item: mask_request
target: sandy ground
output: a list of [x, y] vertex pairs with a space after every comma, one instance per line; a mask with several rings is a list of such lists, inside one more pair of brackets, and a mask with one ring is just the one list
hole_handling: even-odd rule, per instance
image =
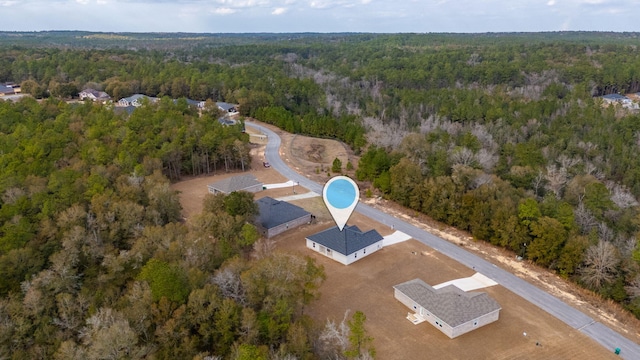
[[[471, 270], [413, 240], [389, 246], [350, 266], [344, 266], [305, 248], [304, 237], [333, 225], [333, 223], [320, 197], [291, 201], [316, 215], [317, 222], [285, 233], [275, 238], [277, 250], [312, 256], [325, 267], [327, 279], [321, 288], [322, 298], [309, 307], [309, 313], [320, 323], [328, 320], [341, 321], [346, 311], [363, 311], [367, 317], [367, 328], [373, 338], [379, 359], [416, 359], [435, 358], [458, 359], [596, 359], [617, 358], [611, 349], [607, 349], [499, 285], [483, 289], [502, 305], [501, 318], [497, 322], [452, 340], [427, 323], [415, 325], [405, 318], [409, 309], [393, 298], [393, 285], [418, 277], [432, 285], [474, 275]], [[448, 240], [456, 243], [544, 289], [636, 341], [639, 335], [640, 322], [621, 311], [610, 311], [616, 306], [596, 300], [585, 291], [551, 273], [528, 262], [516, 261], [510, 253], [483, 242], [473, 240], [469, 235], [436, 223], [425, 217], [381, 199], [366, 199], [361, 196], [361, 200]], [[329, 177], [326, 171], [335, 157], [357, 164], [357, 158], [341, 143], [324, 139], [319, 140], [289, 134], [272, 127], [281, 137], [285, 161], [318, 182], [326, 181]], [[202, 211], [202, 200], [208, 191], [205, 185], [239, 173], [221, 173], [210, 176], [187, 179], [172, 185], [179, 193], [185, 219]], [[288, 181], [274, 170], [262, 166], [265, 139], [252, 133], [252, 174], [265, 183], [280, 183]], [[384, 236], [391, 234], [394, 230], [355, 213], [348, 222], [366, 230], [375, 228]], [[270, 189], [256, 194], [256, 198], [269, 196], [277, 198], [307, 192], [302, 187]]]

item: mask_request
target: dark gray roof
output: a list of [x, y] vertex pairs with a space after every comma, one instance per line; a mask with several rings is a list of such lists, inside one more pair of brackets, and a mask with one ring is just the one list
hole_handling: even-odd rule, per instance
[[234, 191], [244, 190], [251, 187], [258, 185], [262, 185], [262, 183], [256, 179], [254, 175], [248, 174], [244, 174], [246, 175], [237, 176], [224, 179], [217, 182], [209, 185], [211, 187], [217, 190], [228, 194]]
[[15, 89], [11, 87], [4, 85], [0, 84], [0, 93], [9, 94], [13, 94], [15, 93]]
[[453, 285], [449, 285], [439, 289], [435, 289], [420, 279], [414, 279], [398, 285], [393, 286], [418, 304], [449, 325], [455, 327], [478, 318], [481, 316], [495, 311], [501, 309], [500, 305], [486, 293], [478, 292], [466, 292]]
[[236, 112], [235, 105], [224, 102], [216, 102], [216, 105], [222, 110], [229, 112]]
[[270, 229], [311, 214], [302, 208], [287, 202], [276, 200], [270, 197], [265, 197], [256, 201], [259, 208], [259, 215], [255, 221], [266, 229]]
[[355, 252], [373, 244], [383, 239], [383, 237], [374, 229], [363, 233], [357, 226], [353, 225], [354, 226], [345, 226], [341, 232], [337, 226], [333, 227], [312, 235], [308, 237], [308, 239], [331, 249], [344, 255], [349, 255]]

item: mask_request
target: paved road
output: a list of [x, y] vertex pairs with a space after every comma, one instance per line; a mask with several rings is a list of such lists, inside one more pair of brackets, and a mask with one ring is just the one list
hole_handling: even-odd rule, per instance
[[[640, 359], [640, 345], [626, 338], [620, 334], [537, 287], [452, 243], [383, 212], [361, 203], [356, 206], [356, 211], [381, 223], [407, 234], [426, 245], [468, 267], [473, 268], [518, 295], [536, 305], [570, 326], [589, 336], [606, 348], [613, 352], [615, 348], [621, 348], [620, 357], [624, 359]], [[269, 137], [265, 152], [266, 160], [285, 177], [316, 193], [322, 194], [322, 186], [298, 173], [288, 166], [282, 158], [280, 152], [281, 139], [276, 133], [265, 127], [247, 120], [246, 125], [261, 131]]]

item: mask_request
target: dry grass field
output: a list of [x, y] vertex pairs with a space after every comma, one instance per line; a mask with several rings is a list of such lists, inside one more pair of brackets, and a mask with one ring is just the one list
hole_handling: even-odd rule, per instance
[[[455, 339], [450, 339], [427, 323], [415, 325], [405, 318], [409, 310], [393, 297], [393, 285], [418, 277], [432, 285], [454, 279], [473, 275], [472, 270], [413, 240], [389, 246], [349, 266], [345, 266], [306, 249], [304, 237], [334, 225], [320, 197], [291, 201], [316, 215], [316, 223], [292, 230], [276, 237], [276, 250], [311, 256], [324, 266], [327, 278], [321, 289], [321, 298], [308, 308], [308, 313], [320, 323], [330, 319], [337, 322], [341, 321], [346, 311], [363, 311], [367, 317], [366, 328], [373, 338], [378, 359], [560, 359], [614, 359], [613, 349], [605, 349], [594, 341], [499, 285], [483, 289], [503, 307], [498, 321]], [[430, 223], [428, 219], [411, 214], [382, 200], [362, 199], [370, 204], [429, 230], [444, 238], [459, 244], [541, 287], [586, 312], [591, 316], [619, 330], [628, 337], [637, 341], [640, 327], [637, 321], [616, 313], [607, 313], [605, 304], [586, 301], [583, 294], [569, 283], [526, 262], [516, 262], [503, 251], [481, 242], [475, 242], [465, 234]], [[335, 157], [357, 164], [357, 160], [341, 143], [294, 136], [273, 128], [282, 137], [284, 159], [291, 166], [320, 182], [328, 180], [326, 172]], [[202, 210], [202, 199], [207, 193], [206, 185], [237, 173], [224, 174], [187, 179], [172, 186], [179, 191], [185, 219]], [[288, 181], [273, 169], [263, 167], [263, 141], [258, 137], [251, 137], [254, 141], [252, 173], [264, 183], [279, 183]], [[366, 230], [375, 228], [384, 236], [393, 230], [355, 213], [348, 222]], [[293, 188], [264, 190], [255, 197], [269, 196], [278, 197], [293, 194]], [[298, 194], [306, 192], [298, 186], [296, 190]], [[322, 166], [325, 171], [315, 171]]]

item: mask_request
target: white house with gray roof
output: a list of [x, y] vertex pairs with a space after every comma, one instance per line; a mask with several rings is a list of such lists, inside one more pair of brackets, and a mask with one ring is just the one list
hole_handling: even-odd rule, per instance
[[407, 318], [415, 324], [427, 321], [432, 325], [452, 339], [498, 320], [501, 306], [485, 292], [466, 292], [453, 285], [445, 286], [437, 290], [420, 279], [414, 279], [394, 286], [394, 297], [414, 312], [408, 314]]
[[229, 114], [236, 114], [237, 112], [236, 106], [232, 104], [224, 102], [216, 102], [217, 108]]
[[111, 99], [110, 97], [106, 92], [102, 91], [95, 90], [95, 89], [88, 88], [83, 90], [79, 93], [79, 99], [82, 100], [88, 99], [93, 101], [104, 102], [108, 101]]
[[342, 231], [336, 226], [312, 235], [306, 238], [306, 246], [311, 249], [345, 265], [348, 265], [369, 255], [383, 248], [383, 238], [375, 229], [363, 232], [355, 225], [350, 226], [346, 225]]
[[259, 213], [254, 222], [260, 233], [264, 236], [268, 238], [272, 237], [286, 231], [311, 222], [312, 214], [300, 207], [284, 201], [276, 200], [270, 197], [264, 197], [255, 201], [259, 209]]
[[120, 99], [118, 102], [118, 106], [122, 107], [126, 107], [131, 106], [138, 107], [142, 106], [143, 102], [143, 99], [148, 99], [149, 102], [157, 102], [159, 99], [155, 97], [150, 97], [143, 94], [134, 94], [132, 96]]
[[248, 174], [227, 178], [214, 183], [208, 185], [208, 191], [213, 194], [221, 193], [228, 194], [235, 191], [260, 192], [263, 188], [263, 183], [257, 180], [254, 175]]

